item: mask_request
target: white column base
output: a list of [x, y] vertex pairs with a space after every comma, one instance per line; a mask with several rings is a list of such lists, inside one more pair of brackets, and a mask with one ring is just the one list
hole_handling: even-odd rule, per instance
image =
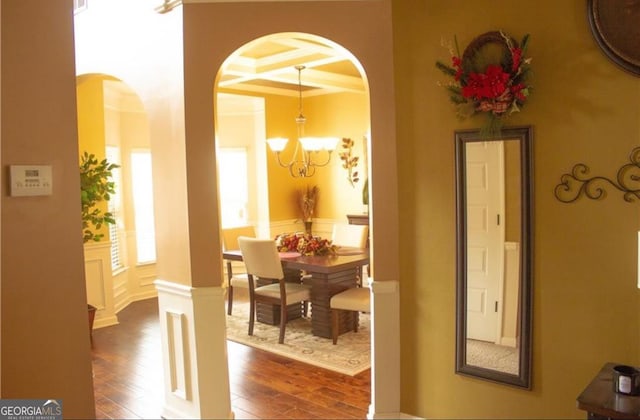
[[226, 324], [224, 304], [224, 290], [219, 287], [197, 288], [161, 280], [154, 281], [158, 291], [159, 313], [163, 357], [165, 402], [162, 417], [192, 419], [202, 418], [233, 419], [234, 415], [231, 409], [226, 336]]
[[371, 419], [388, 419], [417, 418], [400, 412], [400, 354], [399, 281], [376, 281], [371, 278], [372, 301], [371, 324], [372, 361], [371, 382], [372, 386], [371, 393], [371, 403], [367, 417]]

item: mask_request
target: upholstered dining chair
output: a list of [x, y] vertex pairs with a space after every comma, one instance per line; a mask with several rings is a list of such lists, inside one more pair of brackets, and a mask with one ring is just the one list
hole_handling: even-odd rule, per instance
[[[347, 247], [364, 249], [367, 248], [369, 227], [366, 225], [360, 225], [339, 223], [333, 225], [332, 238], [332, 244], [341, 247]], [[363, 267], [358, 267], [358, 283], [362, 284], [364, 277], [365, 270], [363, 270]], [[366, 272], [368, 275], [368, 265], [366, 268]]]
[[367, 247], [368, 231], [368, 225], [357, 225], [351, 224], [337, 223], [333, 225], [332, 238], [332, 244], [337, 246], [359, 248], [363, 249]]
[[[228, 260], [226, 262], [227, 279], [228, 281], [227, 296], [227, 311], [228, 315], [232, 315], [233, 295], [234, 288], [238, 288], [249, 289], [248, 276], [245, 268], [244, 272], [233, 272], [232, 261]], [[239, 250], [238, 237], [242, 236], [249, 237], [255, 237], [255, 228], [252, 226], [242, 226], [238, 227], [221, 229], [222, 234], [223, 250]]]
[[[339, 315], [340, 311], [344, 311], [365, 312], [370, 313], [370, 296], [371, 292], [369, 287], [353, 287], [345, 290], [331, 297], [330, 302], [332, 325], [331, 329], [332, 333], [333, 345], [337, 344], [339, 332]], [[358, 317], [356, 316], [352, 327], [354, 332], [358, 332]]]
[[[248, 277], [250, 304], [250, 314], [248, 335], [253, 335], [256, 312], [256, 304], [260, 302], [280, 306], [280, 323], [279, 344], [284, 343], [285, 331], [288, 314], [287, 306], [294, 303], [306, 304], [310, 299], [310, 286], [299, 283], [285, 282], [282, 265], [274, 239], [260, 239], [240, 236], [238, 242], [247, 271]], [[276, 282], [267, 285], [256, 287], [256, 278], [271, 280]]]

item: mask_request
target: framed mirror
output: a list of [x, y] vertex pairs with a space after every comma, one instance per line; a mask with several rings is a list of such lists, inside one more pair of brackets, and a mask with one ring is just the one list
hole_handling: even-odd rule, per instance
[[477, 130], [455, 131], [456, 167], [457, 256], [456, 337], [456, 373], [530, 389], [531, 385], [532, 277], [532, 198], [533, 188], [532, 165], [532, 126], [502, 128], [500, 138], [486, 138]]

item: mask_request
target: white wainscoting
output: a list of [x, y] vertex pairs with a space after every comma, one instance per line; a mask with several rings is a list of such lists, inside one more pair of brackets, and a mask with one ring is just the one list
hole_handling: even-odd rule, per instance
[[112, 244], [108, 241], [85, 243], [84, 248], [86, 285], [87, 291], [87, 302], [97, 308], [93, 329], [119, 324], [117, 314], [131, 303], [135, 301], [156, 297], [157, 291], [154, 282], [157, 277], [156, 264], [145, 264], [132, 267], [124, 267], [113, 272], [111, 266], [111, 256], [110, 249]]
[[111, 268], [110, 241], [101, 242], [85, 243], [84, 248], [85, 272], [87, 295], [87, 302], [97, 308], [94, 320], [94, 328], [98, 328], [118, 323], [114, 302], [113, 280]]

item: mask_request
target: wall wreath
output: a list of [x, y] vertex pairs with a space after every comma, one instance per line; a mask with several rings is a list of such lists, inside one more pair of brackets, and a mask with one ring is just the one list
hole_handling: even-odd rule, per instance
[[489, 31], [475, 38], [460, 54], [456, 38], [454, 47], [451, 43], [442, 44], [448, 48], [451, 56], [451, 66], [437, 60], [436, 67], [454, 79], [446, 83], [438, 83], [447, 89], [451, 101], [455, 106], [457, 115], [461, 120], [479, 113], [487, 117], [487, 121], [481, 132], [486, 136], [498, 136], [502, 125], [502, 120], [514, 112], [519, 112], [529, 96], [532, 88], [527, 81], [530, 71], [531, 58], [525, 57], [529, 36], [525, 35], [519, 45], [513, 38], [501, 31]]

